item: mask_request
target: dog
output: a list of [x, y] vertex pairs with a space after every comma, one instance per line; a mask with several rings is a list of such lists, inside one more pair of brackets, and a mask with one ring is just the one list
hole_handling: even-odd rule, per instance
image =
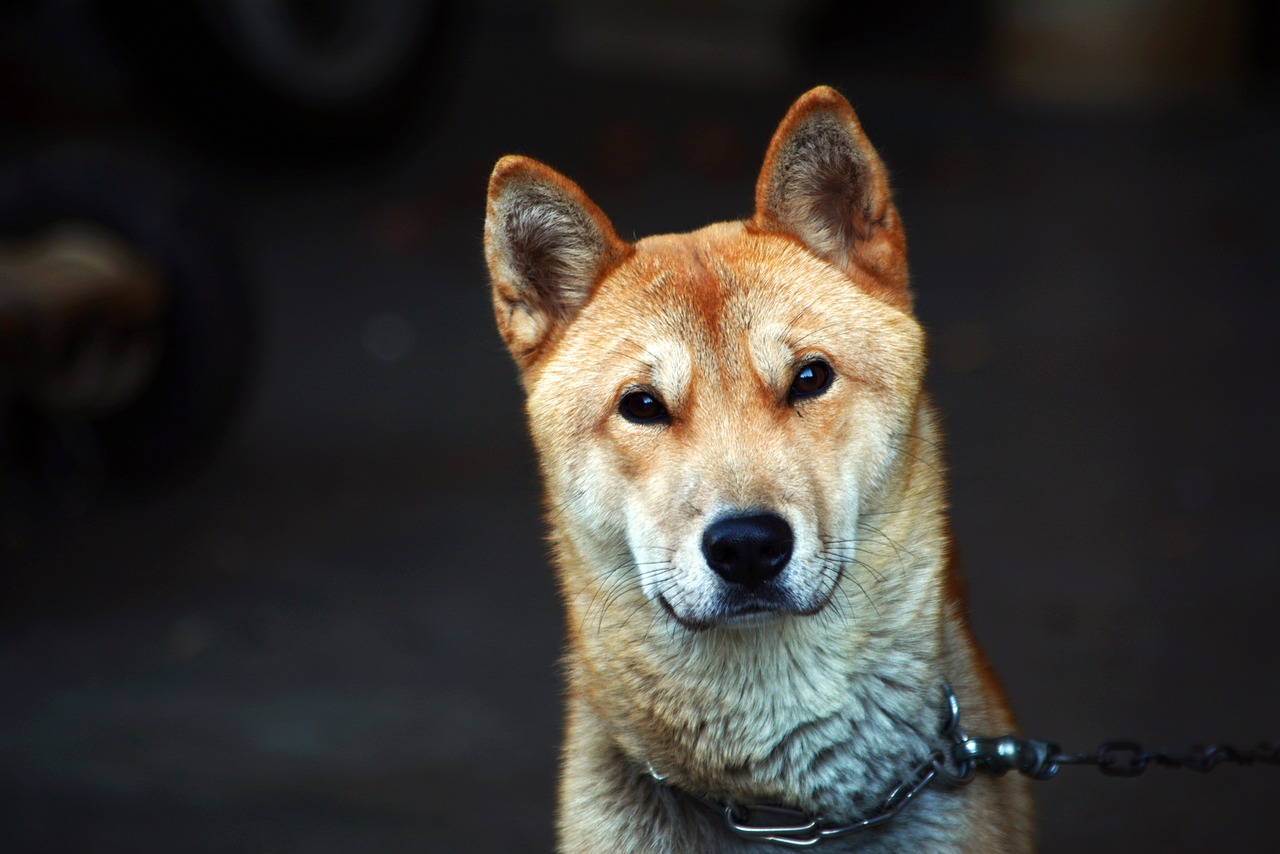
[[813, 834], [872, 818], [897, 799], [893, 818], [823, 839], [823, 851], [1025, 851], [1033, 849], [1033, 811], [1025, 778], [981, 774], [964, 786], [925, 785], [904, 806], [899, 787], [918, 783], [922, 761], [948, 745], [942, 727], [949, 684], [969, 731], [1000, 734], [1015, 728], [1005, 696], [971, 634], [948, 522], [938, 418], [923, 385], [926, 338], [913, 314], [904, 233], [885, 168], [845, 98], [821, 86], [797, 99], [772, 137], [756, 186], [754, 215], [745, 220], [626, 242], [578, 185], [536, 160], [510, 155], [498, 161], [489, 183], [484, 237], [497, 329], [517, 364], [545, 489], [552, 550], [567, 614], [566, 717], [556, 834], [562, 852], [744, 852], [776, 849], [757, 826], [797, 815]]

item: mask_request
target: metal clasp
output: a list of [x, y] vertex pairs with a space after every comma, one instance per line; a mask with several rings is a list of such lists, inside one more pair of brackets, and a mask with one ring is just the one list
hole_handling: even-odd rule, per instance
[[1016, 770], [1035, 779], [1046, 780], [1056, 775], [1059, 769], [1059, 746], [1045, 741], [1034, 739], [1021, 740], [1011, 734], [1000, 737], [988, 738], [971, 738], [958, 742], [952, 750], [958, 762], [967, 762], [997, 776]]
[[[747, 809], [747, 815], [739, 816], [737, 807], [731, 804], [724, 808], [725, 822], [734, 833], [747, 838], [795, 847], [807, 847], [815, 845], [824, 838], [818, 826], [818, 821], [797, 810], [770, 806], [754, 806]], [[772, 816], [780, 818], [782, 822], [763, 824], [750, 823], [759, 813], [763, 819]], [[793, 824], [782, 823], [791, 820], [802, 822]]]

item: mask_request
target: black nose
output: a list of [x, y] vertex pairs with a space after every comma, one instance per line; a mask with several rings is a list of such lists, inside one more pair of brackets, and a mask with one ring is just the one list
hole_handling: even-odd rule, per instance
[[707, 564], [727, 581], [747, 586], [754, 586], [779, 574], [787, 564], [792, 553], [793, 541], [792, 530], [785, 520], [772, 513], [725, 518], [708, 526], [704, 533], [702, 548]]

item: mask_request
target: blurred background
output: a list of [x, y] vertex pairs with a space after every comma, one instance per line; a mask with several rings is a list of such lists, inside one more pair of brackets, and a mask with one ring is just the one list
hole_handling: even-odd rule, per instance
[[[550, 850], [560, 699], [560, 610], [542, 539], [538, 488], [513, 367], [493, 329], [480, 250], [485, 183], [494, 159], [511, 151], [539, 157], [577, 179], [627, 238], [745, 216], [767, 139], [793, 98], [815, 83], [834, 84], [850, 98], [891, 171], [911, 240], [919, 313], [932, 335], [931, 385], [948, 425], [956, 535], [969, 572], [975, 624], [1028, 732], [1079, 751], [1116, 737], [1176, 748], [1217, 740], [1245, 747], [1280, 737], [1280, 449], [1280, 260], [1280, 8], [1266, 0], [971, 0], [951, 3], [814, 0], [365, 0], [14, 0], [0, 6], [0, 847], [13, 852], [514, 852]], [[1207, 776], [1158, 769], [1132, 781], [1072, 768], [1040, 787], [1043, 851], [1277, 851], [1280, 769], [1224, 767]]]

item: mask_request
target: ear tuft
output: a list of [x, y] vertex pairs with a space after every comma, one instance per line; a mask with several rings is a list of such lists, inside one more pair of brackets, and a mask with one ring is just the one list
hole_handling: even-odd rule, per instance
[[498, 162], [490, 179], [485, 229], [485, 249], [492, 282], [494, 306], [500, 332], [517, 361], [525, 365], [551, 334], [568, 322], [586, 300], [605, 271], [626, 255], [627, 247], [616, 235], [608, 219], [573, 182], [537, 161], [509, 155]]
[[764, 230], [783, 232], [796, 237], [814, 253], [851, 274], [858, 271], [867, 285], [896, 302], [908, 302], [905, 239], [889, 187], [887, 171], [863, 132], [854, 110], [838, 92], [826, 86], [812, 89], [795, 102], [773, 136], [757, 185], [754, 225]]

